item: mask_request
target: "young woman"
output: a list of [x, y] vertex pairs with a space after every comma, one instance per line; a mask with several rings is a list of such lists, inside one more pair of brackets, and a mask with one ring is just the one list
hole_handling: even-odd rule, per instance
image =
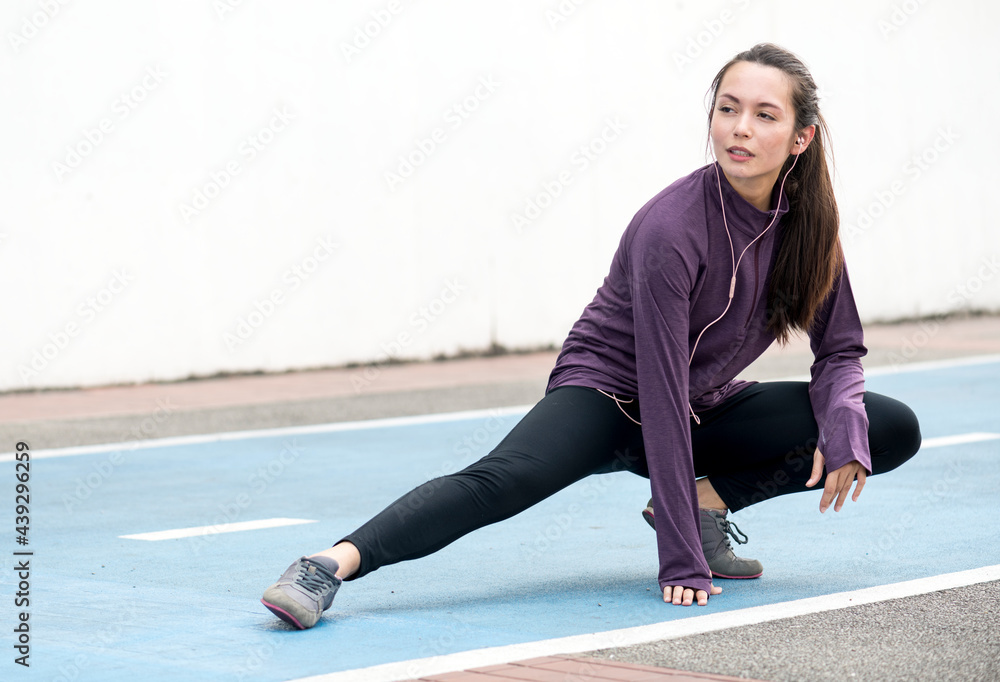
[[[716, 161], [675, 182], [649, 201], [626, 228], [606, 279], [565, 340], [543, 398], [489, 455], [460, 472], [430, 481], [407, 494], [331, 548], [294, 562], [261, 599], [274, 614], [301, 629], [313, 626], [344, 581], [360, 578], [381, 566], [430, 554], [473, 530], [514, 515], [590, 474], [627, 470], [649, 478], [652, 496], [646, 518], [655, 524], [659, 561], [658, 581], [666, 603], [703, 605], [719, 591], [711, 576], [756, 577], [760, 564], [732, 556], [726, 512], [822, 484], [820, 511], [840, 510], [849, 495], [856, 502], [868, 475], [890, 471], [916, 453], [921, 439], [913, 411], [895, 400], [865, 391], [861, 357], [867, 352], [838, 236], [839, 218], [824, 151], [827, 129], [818, 107], [816, 83], [800, 60], [780, 47], [764, 43], [734, 57], [717, 75], [710, 90], [709, 139]], [[807, 331], [815, 358], [809, 382], [748, 382], [733, 379], [775, 340], [785, 343], [796, 329]]]

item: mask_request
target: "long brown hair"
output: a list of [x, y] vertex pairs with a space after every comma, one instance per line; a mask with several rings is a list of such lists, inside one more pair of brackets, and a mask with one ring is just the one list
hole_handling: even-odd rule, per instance
[[[800, 59], [785, 49], [769, 43], [763, 43], [738, 54], [721, 69], [713, 81], [709, 91], [711, 102], [708, 115], [710, 129], [719, 86], [728, 69], [738, 62], [746, 62], [777, 68], [787, 76], [791, 85], [791, 100], [795, 115], [795, 131], [816, 125], [815, 136], [798, 160], [785, 185], [789, 200], [789, 211], [782, 221], [782, 238], [770, 278], [767, 327], [782, 345], [788, 342], [793, 331], [809, 329], [818, 310], [826, 298], [843, 267], [843, 253], [839, 238], [839, 215], [823, 144], [830, 138], [827, 125], [819, 110], [817, 87], [809, 71]], [[782, 167], [779, 177], [784, 177], [794, 159], [790, 156]]]

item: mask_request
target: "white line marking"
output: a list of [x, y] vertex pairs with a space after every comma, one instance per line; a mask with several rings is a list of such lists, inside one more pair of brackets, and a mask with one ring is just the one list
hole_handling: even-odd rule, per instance
[[990, 354], [919, 362], [907, 363], [903, 365], [897, 365], [893, 364], [876, 366], [865, 370], [866, 376], [873, 376], [921, 371], [926, 371], [1000, 362], [1000, 354]]
[[[31, 450], [31, 460], [39, 459], [99, 453], [129, 451], [161, 447], [182, 446], [250, 439], [255, 438], [288, 436], [395, 427], [518, 415], [524, 415], [533, 405], [517, 406], [436, 414], [376, 419], [315, 425], [276, 428], [160, 438], [109, 444], [100, 444], [52, 449]], [[14, 461], [14, 453], [2, 453], [0, 461]]]
[[996, 439], [1000, 439], [1000, 433], [972, 433], [924, 439], [921, 444], [921, 450], [929, 448], [940, 447], [952, 445], [986, 441]]
[[[128, 451], [161, 447], [191, 445], [265, 437], [276, 437], [426, 424], [500, 416], [523, 415], [534, 405], [516, 406], [447, 413], [388, 418], [305, 426], [240, 431], [164, 438], [108, 444], [101, 444], [31, 451], [31, 458], [36, 459], [98, 453]], [[902, 367], [878, 367], [865, 370], [866, 376], [903, 373], [1000, 362], [1000, 355], [982, 355], [945, 360], [911, 363]], [[782, 378], [772, 378], [765, 381], [809, 380], [809, 375], [796, 375]], [[0, 462], [14, 461], [15, 453], [10, 452], [0, 454]]]
[[[529, 405], [495, 409], [428, 415], [417, 417], [401, 417], [298, 427], [290, 427], [155, 439], [145, 441], [70, 447], [58, 449], [31, 451], [32, 460], [90, 454], [123, 452], [160, 447], [195, 445], [265, 437], [274, 437], [370, 429], [476, 419], [481, 418], [524, 415], [533, 407]], [[927, 438], [922, 441], [921, 449], [984, 441], [1000, 438], [1000, 434], [983, 432]], [[14, 453], [0, 454], [0, 462], [14, 461]]]
[[157, 541], [244, 531], [298, 525], [318, 522], [314, 520], [284, 518], [273, 518], [260, 520], [228, 523], [216, 525], [186, 528], [134, 534], [119, 536], [119, 538], [150, 541]]
[[[952, 368], [995, 363], [1000, 362], [1000, 354], [992, 354], [919, 362], [911, 362], [904, 364], [890, 364], [864, 367], [864, 373], [865, 377], [881, 376]], [[811, 376], [808, 372], [786, 376], [763, 379], [756, 379], [760, 381], [809, 381]], [[754, 379], [751, 374], [741, 374], [739, 378]]]
[[344, 682], [351, 681], [380, 682], [416, 678], [546, 656], [587, 652], [606, 648], [626, 646], [687, 636], [895, 599], [919, 595], [996, 580], [1000, 580], [1000, 564], [981, 568], [846, 592], [688, 618], [643, 626], [456, 653], [437, 657], [418, 659], [296, 679], [289, 682]]

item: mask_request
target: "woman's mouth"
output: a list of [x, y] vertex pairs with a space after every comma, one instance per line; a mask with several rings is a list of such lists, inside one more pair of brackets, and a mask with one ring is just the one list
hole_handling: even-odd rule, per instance
[[749, 151], [741, 147], [734, 147], [727, 149], [730, 158], [736, 161], [747, 161], [754, 157]]

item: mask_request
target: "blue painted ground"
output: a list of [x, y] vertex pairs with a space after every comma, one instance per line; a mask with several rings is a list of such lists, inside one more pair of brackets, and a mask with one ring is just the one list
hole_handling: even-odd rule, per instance
[[[169, 447], [124, 452], [118, 462], [108, 452], [34, 461], [32, 475], [31, 679], [94, 680], [281, 680], [465, 650], [621, 628], [873, 586], [1000, 563], [995, 526], [981, 522], [983, 510], [999, 506], [1000, 440], [929, 449], [892, 474], [870, 480], [859, 503], [820, 516], [818, 492], [786, 497], [741, 512], [733, 518], [752, 540], [741, 552], [765, 563], [762, 580], [721, 582], [725, 591], [705, 608], [668, 606], [657, 595], [655, 538], [638, 513], [648, 497], [648, 483], [628, 473], [589, 478], [511, 520], [469, 535], [430, 558], [382, 569], [360, 581], [345, 584], [326, 618], [310, 632], [291, 631], [259, 605], [260, 593], [298, 556], [323, 549], [418, 483], [469, 462], [488, 451], [517, 420], [506, 417]], [[1000, 432], [1000, 363], [870, 377], [867, 388], [905, 400], [920, 416], [924, 438], [980, 431]], [[158, 542], [119, 539], [119, 535], [273, 517], [318, 519], [309, 525]], [[14, 583], [9, 569], [2, 576], [4, 642], [11, 641]], [[29, 679], [15, 663], [9, 643], [0, 668], [2, 679]]]

